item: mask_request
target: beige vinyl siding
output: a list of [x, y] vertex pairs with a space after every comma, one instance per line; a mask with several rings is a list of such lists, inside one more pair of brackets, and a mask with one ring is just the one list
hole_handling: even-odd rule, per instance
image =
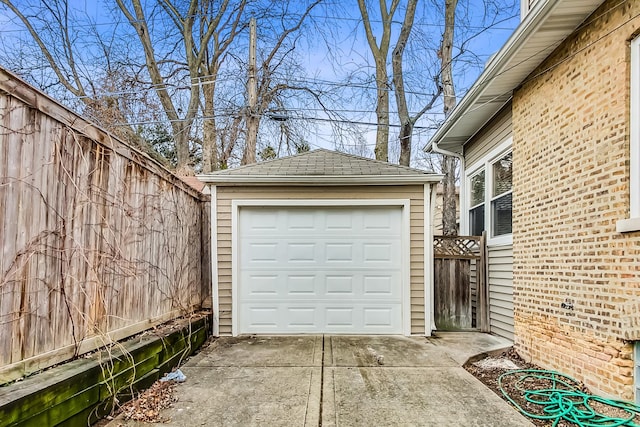
[[217, 219], [219, 310], [220, 335], [232, 335], [231, 246], [231, 210], [232, 200], [270, 199], [347, 199], [410, 199], [410, 282], [411, 334], [424, 335], [425, 328], [424, 295], [424, 185], [414, 185], [412, 186], [381, 186], [293, 187], [255, 186], [247, 187], [217, 186], [217, 201], [218, 215]]
[[490, 328], [491, 332], [495, 334], [511, 340], [514, 340], [514, 316], [513, 293], [513, 248], [510, 246], [488, 247], [489, 299], [489, 306]]
[[511, 103], [508, 103], [505, 107], [497, 113], [487, 126], [471, 138], [469, 142], [464, 147], [464, 158], [468, 168], [480, 160], [499, 144], [505, 141], [512, 134], [512, 122]]
[[[496, 246], [488, 248], [488, 266], [489, 306], [490, 329], [492, 333], [513, 340], [514, 336], [513, 287], [513, 254], [512, 245], [506, 246]], [[510, 137], [512, 133], [512, 112], [510, 101], [464, 146], [464, 155], [467, 169], [473, 169], [475, 164], [481, 161], [494, 149]], [[475, 271], [473, 271], [472, 284], [475, 285]], [[467, 211], [461, 215], [469, 215]]]

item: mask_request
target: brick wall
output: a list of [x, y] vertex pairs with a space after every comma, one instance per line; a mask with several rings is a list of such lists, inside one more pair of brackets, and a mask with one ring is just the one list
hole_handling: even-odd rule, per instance
[[[629, 40], [640, 31], [640, 2], [613, 0], [606, 2], [530, 76], [513, 96], [514, 205], [514, 288], [516, 347], [522, 356], [544, 367], [558, 370], [583, 380], [595, 392], [630, 400], [634, 398], [632, 343], [624, 340], [622, 311], [631, 301], [640, 301], [640, 233], [621, 234], [615, 231], [616, 221], [627, 217], [629, 206]], [[563, 301], [573, 303], [573, 309], [562, 308]]]

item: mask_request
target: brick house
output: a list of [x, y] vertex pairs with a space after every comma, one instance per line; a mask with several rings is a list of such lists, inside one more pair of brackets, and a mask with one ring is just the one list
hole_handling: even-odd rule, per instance
[[[496, 271], [495, 260], [500, 260], [500, 274], [489, 279], [512, 288], [511, 298], [501, 304], [509, 310], [505, 322], [512, 321], [514, 346], [527, 361], [577, 377], [598, 394], [640, 402], [640, 111], [640, 2], [633, 0], [526, 0], [521, 24], [500, 51], [490, 61], [479, 78], [431, 140], [427, 148], [455, 153], [463, 160], [461, 203], [461, 234], [488, 231], [489, 252], [503, 255], [490, 257], [489, 271]], [[493, 320], [492, 332], [504, 334]]]

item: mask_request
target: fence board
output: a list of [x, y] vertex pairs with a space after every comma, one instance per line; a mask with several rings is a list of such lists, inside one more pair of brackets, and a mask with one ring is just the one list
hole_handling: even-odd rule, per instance
[[441, 330], [467, 330], [476, 328], [487, 333], [489, 329], [488, 306], [488, 294], [486, 276], [486, 262], [487, 258], [485, 238], [476, 236], [434, 236], [434, 295], [435, 319], [436, 327]]
[[120, 339], [194, 310], [208, 297], [210, 286], [202, 281], [208, 278], [209, 261], [201, 258], [208, 252], [201, 247], [210, 242], [201, 238], [207, 199], [143, 154], [118, 141], [0, 68], [0, 319], [0, 384], [91, 350], [114, 339]]
[[446, 330], [469, 329], [472, 327], [472, 312], [470, 280], [469, 281], [470, 260], [466, 259], [434, 259], [434, 270], [437, 284], [435, 295], [435, 320], [437, 328], [441, 330]]

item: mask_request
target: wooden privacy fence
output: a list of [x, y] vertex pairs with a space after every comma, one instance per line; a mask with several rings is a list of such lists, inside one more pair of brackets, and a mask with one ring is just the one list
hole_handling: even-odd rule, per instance
[[468, 330], [477, 329], [483, 332], [489, 332], [489, 298], [487, 282], [487, 253], [485, 235], [481, 236], [434, 236], [434, 312], [437, 330]]
[[147, 156], [118, 141], [12, 75], [0, 69], [0, 384], [150, 328], [162, 322], [194, 312], [209, 295], [208, 217], [205, 213], [205, 196], [190, 187]]

